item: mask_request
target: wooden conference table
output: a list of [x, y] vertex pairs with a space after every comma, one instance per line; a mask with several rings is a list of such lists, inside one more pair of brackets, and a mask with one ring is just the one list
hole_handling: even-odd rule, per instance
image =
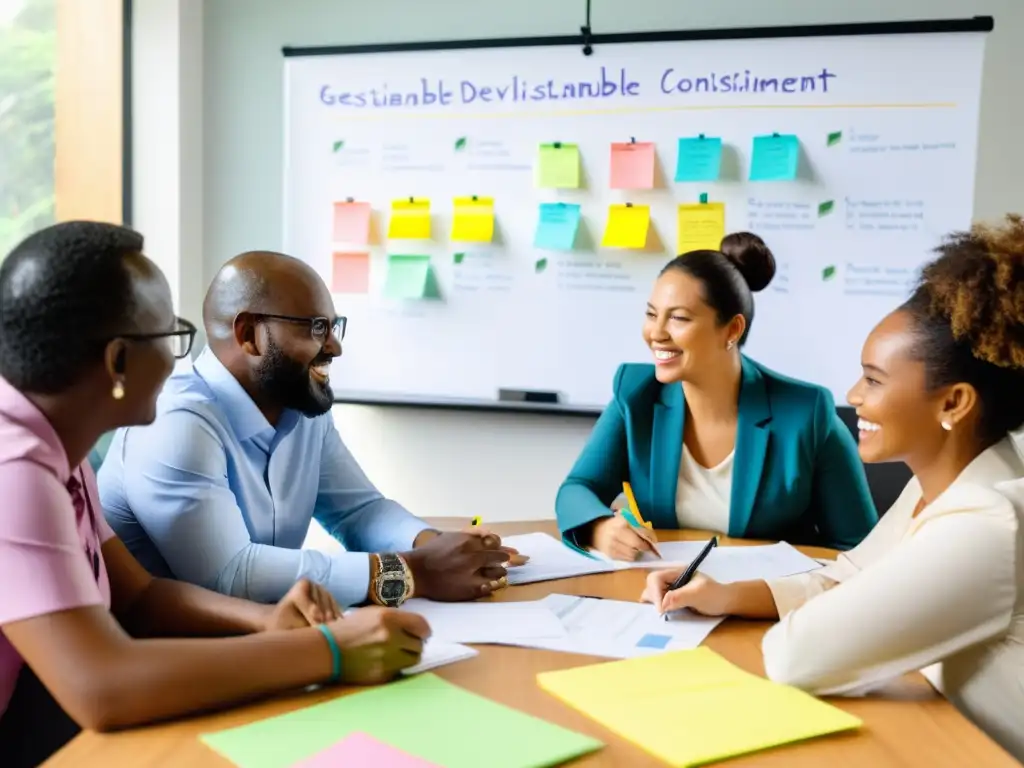
[[[894, 683], [883, 698], [830, 700], [865, 721], [858, 732], [813, 740], [728, 761], [728, 766], [758, 766], [786, 768], [920, 766], [961, 768], [1020, 767], [1013, 759], [939, 695], [916, 672]], [[608, 660], [547, 651], [495, 646], [479, 646], [479, 657], [434, 670], [437, 675], [476, 693], [566, 727], [596, 737], [606, 744], [605, 749], [571, 763], [574, 768], [665, 766], [661, 762], [540, 690], [535, 681], [537, 673]], [[114, 734], [82, 733], [46, 763], [47, 768], [230, 768], [231, 764], [197, 741], [200, 734], [238, 726], [359, 690], [324, 690], [287, 696], [220, 713]], [[635, 601], [643, 588], [645, 571], [631, 570], [509, 588], [494, 599], [535, 600], [555, 591]], [[740, 667], [764, 675], [759, 643], [769, 623], [729, 620], [714, 630], [705, 644]], [[487, 526], [503, 536], [540, 530], [558, 536], [553, 520]], [[708, 538], [707, 533], [674, 531], [658, 533], [661, 540]], [[442, 529], [457, 529], [469, 523], [466, 519], [444, 518], [430, 521]], [[834, 557], [828, 549], [800, 548], [813, 557]], [[722, 538], [722, 545], [756, 543]]]

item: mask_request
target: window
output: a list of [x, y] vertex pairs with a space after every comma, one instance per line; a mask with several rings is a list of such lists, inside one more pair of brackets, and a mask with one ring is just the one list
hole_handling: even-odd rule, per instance
[[55, 210], [55, 73], [57, 47], [56, 0], [0, 0], [0, 260], [28, 233], [54, 222]]

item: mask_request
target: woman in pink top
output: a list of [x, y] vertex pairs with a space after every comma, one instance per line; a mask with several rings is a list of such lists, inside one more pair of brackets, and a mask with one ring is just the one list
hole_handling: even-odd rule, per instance
[[174, 316], [169, 286], [159, 269], [142, 254], [143, 237], [124, 227], [91, 222], [66, 222], [42, 230], [18, 245], [0, 266], [0, 583], [0, 761], [5, 768], [37, 765], [75, 732], [59, 722], [63, 709], [78, 726], [103, 730], [128, 727], [323, 682], [375, 683], [390, 679], [400, 670], [418, 662], [429, 628], [419, 615], [369, 607], [342, 619], [334, 599], [316, 585], [301, 581], [277, 606], [264, 606], [216, 594], [188, 584], [149, 577], [109, 529], [102, 514], [87, 454], [101, 435], [118, 427], [150, 423], [155, 418], [157, 394], [177, 359], [187, 357], [196, 331], [193, 325]]

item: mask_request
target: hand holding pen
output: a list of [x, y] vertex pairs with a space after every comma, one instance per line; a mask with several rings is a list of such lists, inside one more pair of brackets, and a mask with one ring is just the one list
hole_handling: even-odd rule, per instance
[[726, 591], [725, 586], [698, 572], [699, 567], [718, 544], [718, 538], [713, 536], [698, 556], [685, 569], [672, 569], [653, 572], [648, 576], [646, 586], [641, 597], [641, 602], [652, 603], [666, 619], [670, 612], [686, 608], [703, 615], [714, 616], [727, 614]]

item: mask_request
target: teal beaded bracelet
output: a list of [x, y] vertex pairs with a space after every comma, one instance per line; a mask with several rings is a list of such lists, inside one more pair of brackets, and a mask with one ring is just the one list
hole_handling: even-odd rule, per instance
[[338, 644], [329, 628], [325, 624], [321, 624], [316, 626], [327, 642], [331, 652], [332, 658], [332, 671], [331, 676], [328, 682], [333, 684], [340, 681], [342, 672], [342, 657]]

